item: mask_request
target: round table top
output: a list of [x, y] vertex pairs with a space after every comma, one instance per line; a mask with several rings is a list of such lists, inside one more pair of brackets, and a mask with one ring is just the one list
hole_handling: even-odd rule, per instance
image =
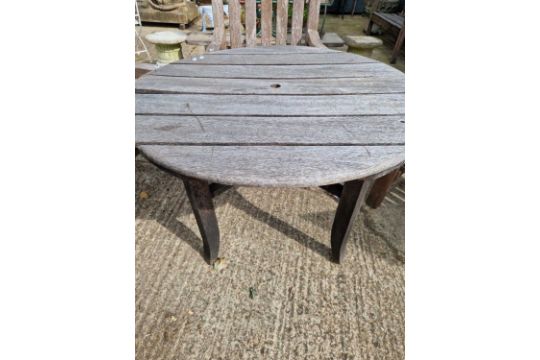
[[149, 73], [136, 81], [136, 147], [149, 159], [159, 165], [180, 174], [222, 184], [256, 186], [317, 186], [343, 182], [378, 174], [404, 163], [404, 74], [390, 66], [365, 57], [333, 50], [298, 46], [275, 46], [224, 50], [187, 59], [167, 65]]

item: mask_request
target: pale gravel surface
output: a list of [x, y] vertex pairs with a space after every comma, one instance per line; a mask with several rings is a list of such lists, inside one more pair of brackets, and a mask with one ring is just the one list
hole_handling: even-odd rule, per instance
[[[215, 200], [222, 241], [220, 255], [226, 259], [226, 268], [214, 271], [201, 257], [202, 242], [181, 181], [159, 170], [139, 155], [136, 162], [136, 346], [137, 360], [150, 359], [390, 359], [404, 359], [404, 187], [396, 188], [379, 209], [363, 211], [357, 220], [350, 239], [345, 263], [338, 265], [329, 262], [330, 230], [337, 202], [317, 189], [279, 189], [241, 187], [224, 192]], [[250, 298], [250, 287], [257, 289], [254, 298]]]

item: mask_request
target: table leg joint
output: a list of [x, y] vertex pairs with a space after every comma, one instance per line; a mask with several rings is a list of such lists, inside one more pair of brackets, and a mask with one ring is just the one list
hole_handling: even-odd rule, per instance
[[346, 244], [355, 219], [360, 210], [371, 187], [373, 184], [374, 176], [359, 180], [354, 180], [345, 182], [336, 212], [331, 233], [331, 240], [332, 260], [340, 264], [344, 260]]

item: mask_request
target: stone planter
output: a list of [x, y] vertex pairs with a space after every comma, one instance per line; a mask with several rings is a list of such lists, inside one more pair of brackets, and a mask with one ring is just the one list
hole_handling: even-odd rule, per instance
[[383, 45], [382, 40], [371, 36], [345, 36], [345, 42], [348, 46], [348, 52], [354, 53], [360, 55], [368, 57], [372, 57], [373, 48], [374, 49]]
[[184, 32], [178, 31], [159, 31], [147, 35], [146, 39], [156, 47], [157, 53], [157, 64], [161, 66], [182, 59], [181, 43], [186, 40], [187, 36]]

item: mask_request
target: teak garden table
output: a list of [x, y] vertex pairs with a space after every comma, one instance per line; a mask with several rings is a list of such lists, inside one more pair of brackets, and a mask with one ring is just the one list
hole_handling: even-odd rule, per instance
[[136, 81], [136, 148], [154, 164], [182, 178], [200, 230], [206, 256], [211, 263], [217, 258], [219, 249], [219, 231], [212, 198], [230, 186], [311, 187], [319, 186], [340, 198], [331, 232], [332, 258], [339, 263], [344, 257], [346, 242], [354, 220], [375, 180], [399, 168], [404, 162], [404, 74], [390, 66], [361, 56], [327, 49], [296, 46], [275, 46], [222, 50], [170, 64], [147, 74]]

